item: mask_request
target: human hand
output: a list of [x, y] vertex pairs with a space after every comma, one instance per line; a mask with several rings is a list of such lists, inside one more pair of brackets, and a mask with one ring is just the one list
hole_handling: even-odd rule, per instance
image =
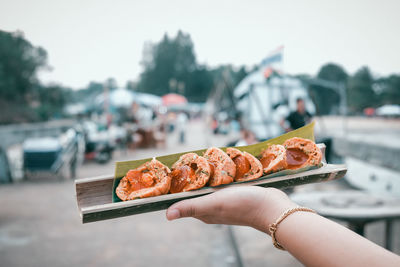
[[274, 188], [263, 188], [255, 186], [235, 186], [219, 190], [219, 191], [205, 196], [192, 199], [184, 200], [174, 204], [168, 208], [166, 215], [168, 220], [172, 220], [184, 217], [192, 217], [200, 220], [208, 224], [225, 224], [249, 226], [269, 234], [268, 225], [276, 220], [284, 211], [297, 205], [290, 200], [284, 192]]

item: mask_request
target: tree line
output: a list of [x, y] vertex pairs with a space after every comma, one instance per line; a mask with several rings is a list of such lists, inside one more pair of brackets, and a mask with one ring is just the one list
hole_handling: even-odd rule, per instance
[[24, 122], [48, 120], [49, 118], [62, 116], [62, 108], [67, 102], [73, 90], [55, 84], [46, 86], [40, 83], [37, 74], [39, 70], [48, 68], [47, 58], [48, 56], [46, 50], [41, 47], [35, 47], [29, 41], [25, 39], [22, 32], [11, 32], [0, 31], [0, 107], [1, 105], [0, 120], [0, 124], [11, 123]]
[[[343, 84], [346, 90], [347, 100], [347, 106], [350, 114], [361, 114], [365, 108], [376, 108], [386, 104], [400, 104], [400, 75], [396, 74], [392, 74], [386, 77], [374, 78], [369, 68], [365, 66], [357, 70], [353, 75], [349, 75], [339, 64], [329, 63], [321, 67], [316, 77], [323, 80], [330, 81]], [[311, 85], [308, 90], [316, 105], [317, 113], [321, 115], [336, 113], [340, 100], [340, 95], [336, 90], [315, 85]]]
[[[77, 90], [73, 90], [57, 84], [49, 85], [42, 85], [37, 76], [38, 71], [49, 68], [47, 60], [48, 55], [44, 48], [35, 46], [25, 39], [22, 32], [10, 32], [0, 31], [0, 103], [2, 111], [0, 115], [0, 124], [22, 122], [46, 120], [56, 117], [62, 117], [63, 108], [66, 104], [89, 99], [103, 91], [105, 86], [111, 89], [118, 87], [114, 78], [110, 78], [105, 82], [90, 82], [87, 87]], [[125, 85], [127, 89], [154, 94], [161, 96], [170, 93], [184, 94], [190, 102], [204, 102], [215, 88], [228, 76], [231, 89], [235, 87], [240, 81], [256, 68], [249, 69], [244, 66], [235, 67], [231, 65], [223, 65], [215, 67], [210, 67], [197, 61], [193, 41], [188, 33], [178, 31], [176, 35], [172, 37], [165, 34], [159, 42], [145, 44], [141, 64], [143, 68], [137, 81], [130, 81]], [[345, 84], [348, 102], [348, 107], [351, 113], [358, 114], [368, 107], [376, 107], [386, 104], [400, 104], [400, 74], [395, 74], [375, 79], [368, 67], [362, 67], [352, 75], [348, 74], [339, 64], [330, 63], [321, 67], [316, 77], [321, 79]], [[339, 94], [334, 90], [311, 84], [308, 89], [316, 105], [318, 114], [329, 114], [336, 113], [340, 98]], [[301, 78], [314, 78], [309, 75], [297, 75]]]

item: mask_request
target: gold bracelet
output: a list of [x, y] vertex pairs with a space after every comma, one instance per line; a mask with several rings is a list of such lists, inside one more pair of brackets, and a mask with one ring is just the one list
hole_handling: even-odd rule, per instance
[[298, 206], [300, 207], [291, 208], [285, 211], [276, 221], [276, 222], [269, 225], [269, 229], [271, 236], [273, 244], [276, 248], [283, 250], [285, 250], [285, 249], [282, 245], [278, 243], [275, 236], [277, 229], [278, 225], [287, 217], [295, 212], [300, 211], [311, 212], [316, 213], [314, 210], [306, 207], [302, 207]]

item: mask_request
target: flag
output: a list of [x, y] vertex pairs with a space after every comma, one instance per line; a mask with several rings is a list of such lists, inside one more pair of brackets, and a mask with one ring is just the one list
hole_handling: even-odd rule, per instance
[[284, 46], [281, 46], [276, 49], [270, 52], [268, 56], [264, 58], [261, 62], [261, 67], [267, 67], [276, 65], [283, 62], [283, 52]]
[[260, 68], [263, 69], [263, 74], [266, 79], [268, 79], [273, 75], [271, 74], [277, 73], [282, 74], [283, 72], [283, 52], [284, 46], [281, 46], [276, 49], [270, 52], [268, 56], [266, 57], [261, 61]]

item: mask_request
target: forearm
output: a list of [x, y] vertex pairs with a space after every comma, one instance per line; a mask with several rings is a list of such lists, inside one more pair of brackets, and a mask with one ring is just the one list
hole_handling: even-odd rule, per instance
[[[298, 211], [291, 214], [278, 224], [275, 236], [280, 244], [301, 262], [307, 266], [400, 266], [400, 257], [380, 247], [340, 225], [314, 213]], [[194, 217], [206, 223], [242, 225], [250, 226], [269, 234], [269, 225], [274, 222], [288, 209], [297, 207], [297, 204], [291, 201], [286, 194], [279, 190], [272, 188], [266, 188], [242, 186], [223, 189], [209, 195], [194, 199], [185, 200], [172, 205], [167, 212], [167, 219], [172, 220], [183, 217]]]
[[276, 238], [283, 247], [301, 262], [307, 266], [400, 266], [400, 257], [382, 248], [342, 226], [336, 223], [316, 214], [308, 212], [295, 212], [282, 221], [279, 225], [276, 234]]

